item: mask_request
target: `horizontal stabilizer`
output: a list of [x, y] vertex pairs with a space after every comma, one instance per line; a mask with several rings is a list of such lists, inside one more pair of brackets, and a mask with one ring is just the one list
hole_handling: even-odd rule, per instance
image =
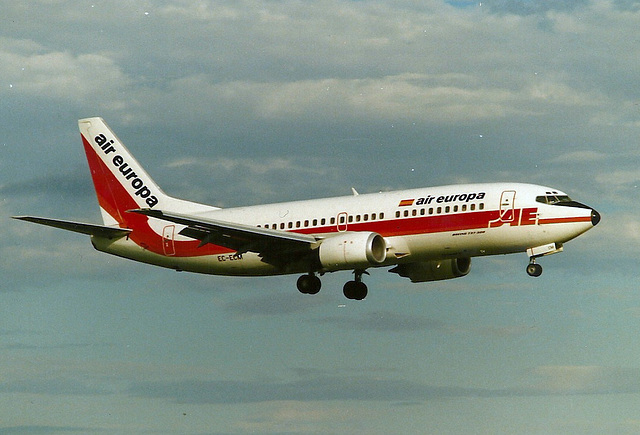
[[14, 219], [21, 220], [57, 228], [83, 234], [105, 238], [114, 239], [120, 238], [125, 236], [131, 232], [131, 230], [121, 228], [83, 223], [62, 220], [28, 216], [15, 216]]

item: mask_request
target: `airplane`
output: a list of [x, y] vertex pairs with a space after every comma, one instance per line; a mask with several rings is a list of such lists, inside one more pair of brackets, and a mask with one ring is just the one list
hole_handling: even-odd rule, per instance
[[368, 289], [362, 278], [370, 268], [391, 267], [389, 271], [417, 283], [463, 277], [469, 273], [472, 257], [526, 252], [530, 260], [525, 271], [534, 278], [543, 273], [538, 258], [563, 251], [564, 244], [597, 225], [602, 217], [593, 208], [573, 200], [565, 193], [554, 188], [524, 183], [464, 184], [365, 194], [359, 194], [354, 188], [349, 196], [220, 209], [216, 207], [175, 198], [164, 193], [100, 117], [78, 120], [80, 132], [103, 220], [102, 225], [30, 216], [17, 216], [13, 218], [89, 235], [96, 250], [141, 262], [181, 271], [227, 276], [257, 276], [298, 274], [297, 287], [302, 294], [317, 294], [321, 287], [320, 275], [343, 270], [353, 271], [355, 277], [344, 285], [343, 292], [347, 299], [362, 300], [367, 296]]

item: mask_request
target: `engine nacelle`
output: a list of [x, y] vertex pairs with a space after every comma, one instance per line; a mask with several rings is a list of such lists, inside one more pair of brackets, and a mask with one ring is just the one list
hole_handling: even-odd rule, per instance
[[385, 240], [381, 235], [371, 232], [345, 232], [330, 237], [322, 241], [319, 248], [319, 260], [324, 269], [328, 271], [355, 269], [365, 268], [382, 264], [386, 259], [387, 244]]
[[434, 260], [425, 262], [421, 262], [401, 264], [390, 270], [390, 272], [396, 273], [401, 276], [409, 278], [413, 283], [450, 279], [464, 276], [469, 273], [471, 265], [471, 259], [467, 257], [461, 258], [442, 260]]

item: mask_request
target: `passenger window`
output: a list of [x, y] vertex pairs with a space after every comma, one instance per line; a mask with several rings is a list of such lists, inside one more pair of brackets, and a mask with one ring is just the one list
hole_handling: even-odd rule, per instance
[[323, 218], [321, 220], [321, 225], [325, 225], [326, 224], [326, 220], [327, 219]]
[[379, 216], [379, 218], [380, 220], [384, 219], [384, 213], [380, 213]]
[[401, 211], [397, 211], [396, 214], [396, 218], [399, 218], [401, 213], [399, 212]]
[[463, 205], [462, 206], [462, 210], [463, 212], [467, 210], [467, 205], [465, 204]]
[[442, 212], [442, 207], [437, 207], [437, 214], [441, 214]]
[[331, 217], [330, 220], [331, 225], [335, 225], [336, 222], [336, 218], [335, 217]]
[[285, 223], [281, 223], [280, 225], [280, 229], [283, 229], [281, 230], [285, 229]]
[[376, 213], [373, 213], [371, 216], [371, 220], [376, 220]]
[[289, 229], [293, 228], [293, 222], [288, 222], [288, 227]]
[[353, 216], [349, 215], [348, 218], [348, 222], [351, 223], [353, 222]]
[[410, 211], [406, 210], [404, 212], [404, 217], [408, 217], [409, 216], [409, 212]]
[[364, 221], [368, 221], [368, 220], [369, 215], [368, 214], [364, 214], [363, 219]]
[[446, 206], [445, 209], [445, 213], [449, 213], [450, 211], [450, 206]]
[[473, 211], [475, 210], [475, 204], [471, 204], [470, 206], [470, 210]]
[[453, 209], [454, 212], [457, 212], [458, 210], [458, 205], [455, 205]]
[[360, 215], [356, 215], [356, 222], [360, 222], [361, 218], [361, 217]]
[[483, 210], [484, 208], [484, 203], [480, 203], [479, 206], [479, 210]]
[[420, 215], [424, 216], [426, 211], [424, 208], [420, 210]]
[[433, 208], [429, 208], [429, 215], [432, 215], [434, 213], [434, 209]]

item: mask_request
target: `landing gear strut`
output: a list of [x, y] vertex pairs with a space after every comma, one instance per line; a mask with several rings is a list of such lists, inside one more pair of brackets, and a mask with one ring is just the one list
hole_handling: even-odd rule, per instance
[[529, 263], [526, 268], [526, 271], [528, 275], [533, 277], [537, 277], [541, 275], [543, 270], [541, 265], [535, 263], [535, 259], [531, 258]]
[[353, 281], [349, 281], [344, 285], [343, 290], [344, 296], [349, 299], [356, 300], [362, 300], [367, 296], [368, 290], [367, 286], [362, 281], [362, 275], [367, 272], [363, 270], [354, 270], [355, 277]]
[[297, 282], [297, 287], [300, 292], [304, 294], [316, 294], [320, 291], [321, 285], [321, 280], [315, 274], [311, 273], [309, 274], [300, 276]]

